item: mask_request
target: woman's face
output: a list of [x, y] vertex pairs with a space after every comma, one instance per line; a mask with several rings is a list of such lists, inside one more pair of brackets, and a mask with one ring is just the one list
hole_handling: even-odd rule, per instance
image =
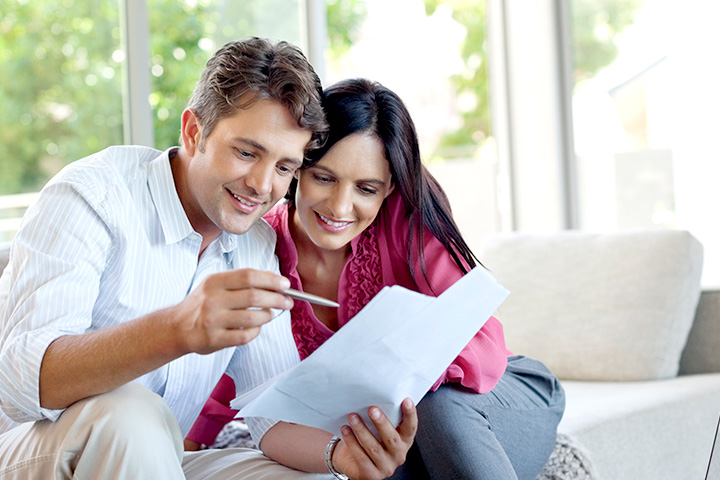
[[303, 229], [314, 244], [323, 249], [336, 250], [346, 247], [349, 243], [373, 222], [384, 200], [393, 190], [389, 165], [384, 155], [384, 146], [376, 136], [363, 133], [357, 133], [344, 138], [333, 146], [315, 165], [298, 172], [298, 186], [295, 199], [296, 214], [295, 225]]

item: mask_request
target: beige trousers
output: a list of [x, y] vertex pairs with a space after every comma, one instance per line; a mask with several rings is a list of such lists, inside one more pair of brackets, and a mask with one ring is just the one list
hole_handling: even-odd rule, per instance
[[0, 480], [49, 480], [54, 479], [99, 480], [177, 480], [182, 479], [201, 480], [264, 480], [268, 479], [289, 480], [325, 480], [334, 478], [329, 475], [303, 473], [283, 466], [269, 459], [257, 450], [243, 449], [205, 450], [197, 452], [183, 452], [183, 439], [179, 426], [167, 405], [160, 397], [141, 386], [131, 383], [111, 392], [80, 401], [68, 408], [56, 422], [42, 421], [24, 424], [0, 435]]

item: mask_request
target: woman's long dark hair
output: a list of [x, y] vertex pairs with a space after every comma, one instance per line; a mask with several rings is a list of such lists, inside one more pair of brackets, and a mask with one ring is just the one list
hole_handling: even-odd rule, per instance
[[[363, 79], [349, 79], [337, 83], [325, 90], [323, 103], [330, 129], [327, 140], [323, 147], [309, 152], [302, 169], [315, 165], [339, 140], [356, 133], [372, 133], [382, 141], [385, 149], [385, 156], [389, 163], [393, 181], [403, 200], [405, 207], [405, 215], [409, 219], [410, 231], [407, 248], [407, 258], [411, 274], [415, 279], [414, 260], [419, 259], [423, 274], [427, 278], [423, 243], [424, 228], [428, 229], [441, 243], [464, 272], [480, 263], [463, 238], [452, 216], [450, 205], [446, 195], [438, 183], [421, 162], [418, 140], [414, 124], [405, 105], [395, 93], [378, 83]], [[290, 201], [294, 201], [297, 182], [293, 181], [287, 196]]]

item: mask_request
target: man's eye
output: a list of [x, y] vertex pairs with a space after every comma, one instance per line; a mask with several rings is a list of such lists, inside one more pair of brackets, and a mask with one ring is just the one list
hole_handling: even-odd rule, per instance
[[281, 174], [292, 174], [294, 173], [294, 169], [283, 165], [279, 165], [278, 164], [277, 169]]

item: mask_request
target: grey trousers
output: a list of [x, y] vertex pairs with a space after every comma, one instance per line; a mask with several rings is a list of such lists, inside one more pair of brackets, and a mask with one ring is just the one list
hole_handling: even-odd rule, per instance
[[23, 424], [0, 436], [0, 480], [52, 479], [101, 480], [165, 480], [226, 480], [233, 479], [256, 480], [276, 479], [285, 480], [322, 480], [333, 479], [330, 475], [308, 474], [285, 467], [269, 459], [257, 450], [245, 449], [206, 450], [184, 453], [182, 433], [170, 409], [160, 397], [141, 386], [131, 383], [111, 392], [86, 399], [70, 406], [56, 422], [46, 421]]
[[546, 463], [554, 447], [557, 429], [565, 408], [565, 394], [558, 380], [541, 362], [528, 357], [514, 356], [508, 358], [507, 370], [492, 391], [481, 395], [454, 384], [444, 384], [437, 391], [428, 393], [418, 404], [419, 429], [413, 446], [404, 465], [395, 472], [392, 479], [433, 480], [534, 480]]

